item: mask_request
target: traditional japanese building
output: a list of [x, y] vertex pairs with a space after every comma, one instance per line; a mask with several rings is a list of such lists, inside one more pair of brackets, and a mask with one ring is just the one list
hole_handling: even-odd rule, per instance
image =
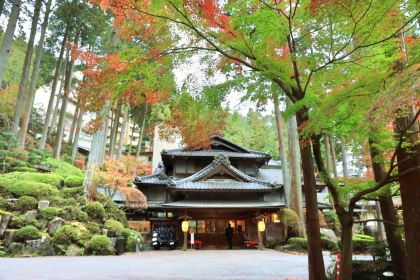
[[218, 246], [226, 244], [225, 229], [229, 222], [234, 229], [234, 245], [241, 246], [245, 239], [252, 240], [257, 240], [257, 217], [265, 214], [266, 226], [265, 236], [267, 240], [278, 237], [281, 230], [277, 213], [285, 204], [282, 183], [281, 170], [278, 165], [268, 164], [272, 156], [265, 153], [249, 150], [218, 136], [213, 136], [211, 140], [211, 149], [188, 150], [184, 149], [162, 150], [162, 161], [152, 175], [135, 177], [134, 185], [147, 196], [148, 210], [142, 218], [150, 223], [151, 230], [176, 232], [178, 239], [182, 241], [181, 222], [178, 218], [187, 215], [192, 218], [189, 222], [191, 228], [195, 229], [195, 239], [201, 240], [204, 246]]

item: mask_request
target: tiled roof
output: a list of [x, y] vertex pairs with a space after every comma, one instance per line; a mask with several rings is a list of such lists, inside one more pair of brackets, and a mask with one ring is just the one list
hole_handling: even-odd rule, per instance
[[223, 150], [202, 150], [190, 151], [182, 149], [175, 149], [171, 150], [163, 150], [162, 152], [162, 156], [171, 156], [180, 157], [184, 156], [193, 157], [214, 157], [220, 154], [223, 154], [230, 158], [250, 158], [254, 159], [259, 158], [263, 158], [267, 159], [271, 157], [268, 154], [260, 152], [250, 151], [246, 153], [238, 152], [231, 152]]
[[181, 184], [177, 184], [171, 187], [181, 190], [242, 190], [253, 190], [270, 191], [274, 188], [265, 184], [253, 182], [241, 182], [233, 180], [204, 180], [206, 181], [190, 182], [183, 183]]
[[284, 183], [282, 171], [280, 168], [260, 168], [259, 171], [259, 178], [273, 184], [279, 185], [283, 185]]
[[180, 201], [165, 203], [163, 205], [164, 207], [183, 208], [240, 208], [267, 208], [280, 207], [285, 205], [284, 203], [278, 202], [254, 201], [193, 201], [183, 200], [185, 201]]
[[[255, 183], [251, 186], [262, 185], [271, 188], [275, 186], [270, 183], [260, 179], [255, 178], [244, 173], [238, 169], [231, 165], [227, 155], [219, 154], [214, 159], [212, 163], [191, 176], [178, 180], [171, 178], [169, 180], [169, 185], [172, 185], [175, 189], [184, 184], [194, 182], [199, 182], [201, 183], [206, 181], [205, 178], [213, 172], [217, 172], [218, 168], [223, 168], [239, 177], [238, 178], [242, 179], [236, 182], [240, 183]], [[200, 189], [207, 185], [203, 184]], [[229, 180], [225, 182], [230, 182]], [[221, 185], [221, 182], [218, 183]]]
[[168, 177], [165, 172], [165, 168], [163, 164], [159, 163], [158, 167], [154, 170], [153, 174], [144, 176], [136, 176], [134, 182], [134, 184], [146, 183], [147, 184], [166, 184], [168, 181]]

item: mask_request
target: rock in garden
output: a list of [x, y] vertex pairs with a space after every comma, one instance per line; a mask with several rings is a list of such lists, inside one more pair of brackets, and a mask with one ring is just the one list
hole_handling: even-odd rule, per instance
[[66, 252], [66, 256], [79, 256], [83, 255], [81, 253], [80, 247], [74, 244], [70, 244], [72, 245], [69, 245], [67, 250]]
[[38, 209], [40, 210], [45, 208], [49, 206], [50, 202], [46, 200], [40, 200], [38, 203]]
[[12, 216], [11, 214], [5, 214], [0, 216], [0, 239], [3, 238], [5, 232], [8, 226]]
[[14, 229], [7, 229], [4, 234], [4, 245], [8, 246], [15, 241], [16, 230]]
[[50, 235], [54, 234], [57, 229], [64, 224], [65, 221], [61, 218], [59, 217], [57, 217], [55, 218], [49, 222], [48, 227], [48, 232]]
[[42, 238], [34, 240], [30, 240], [26, 241], [26, 246], [28, 250], [32, 253], [44, 256], [51, 255], [55, 254], [49, 240], [44, 236], [42, 236]]
[[338, 241], [337, 238], [336, 234], [335, 233], [332, 229], [320, 228], [320, 231], [321, 235], [325, 236], [332, 241], [336, 243]]
[[35, 220], [37, 215], [37, 211], [35, 210], [30, 210], [32, 211], [27, 211], [25, 215], [26, 221], [27, 223], [31, 223]]
[[21, 243], [14, 242], [12, 243], [8, 246], [8, 250], [9, 254], [17, 254], [21, 253], [23, 248], [23, 244]]

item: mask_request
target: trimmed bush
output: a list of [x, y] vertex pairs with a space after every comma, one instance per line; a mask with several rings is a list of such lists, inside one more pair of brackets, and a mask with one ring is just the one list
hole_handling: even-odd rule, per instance
[[374, 245], [375, 241], [375, 240], [364, 239], [362, 238], [353, 237], [353, 252], [356, 253], [367, 253], [372, 246]]
[[321, 245], [323, 249], [335, 252], [339, 251], [338, 244], [333, 241], [332, 240], [328, 238], [323, 236], [322, 238], [321, 236]]
[[88, 218], [88, 214], [85, 212], [81, 210], [79, 210], [76, 215], [76, 220], [77, 220], [81, 222], [87, 222]]
[[285, 208], [280, 211], [280, 218], [281, 222], [287, 230], [287, 234], [286, 238], [289, 237], [296, 237], [300, 235], [301, 231], [301, 224], [298, 216], [293, 210], [286, 208]]
[[84, 211], [91, 217], [96, 218], [103, 218], [105, 215], [105, 210], [102, 204], [98, 202], [94, 202], [89, 204], [84, 207]]
[[110, 231], [112, 233], [118, 236], [121, 235], [124, 229], [124, 226], [119, 222], [115, 220], [111, 219], [110, 219], [105, 222], [105, 226], [104, 227]]
[[7, 201], [4, 197], [0, 197], [0, 209], [7, 209]]
[[11, 222], [11, 227], [16, 228], [18, 229], [23, 227], [27, 225], [28, 224], [26, 219], [25, 215], [16, 215], [18, 216], [13, 216]]
[[111, 245], [111, 242], [106, 236], [102, 235], [96, 235], [91, 238], [92, 239], [88, 242], [86, 250], [88, 254], [95, 255], [107, 255], [114, 254], [114, 250]]
[[34, 168], [25, 166], [17, 166], [19, 167], [15, 167], [11, 168], [11, 171], [16, 172], [36, 172], [38, 171]]
[[34, 197], [28, 196], [22, 196], [19, 198], [18, 205], [18, 209], [22, 211], [28, 211], [26, 210], [36, 209], [38, 201]]
[[50, 220], [54, 219], [55, 217], [59, 216], [61, 210], [60, 208], [52, 207], [47, 207], [45, 208], [40, 210], [39, 215], [42, 218], [49, 221]]
[[79, 187], [73, 187], [69, 188], [65, 187], [64, 189], [63, 187], [63, 194], [65, 198], [74, 198], [83, 195], [83, 188]]
[[30, 181], [13, 179], [14, 178], [5, 178], [4, 176], [0, 178], [0, 192], [3, 193], [19, 197], [22, 196], [31, 196], [39, 199], [42, 198], [47, 198], [54, 195], [58, 194], [58, 190], [53, 186], [48, 184]]
[[16, 237], [17, 239], [22, 241], [38, 239], [41, 238], [41, 234], [38, 229], [35, 226], [29, 225], [16, 230]]
[[80, 244], [82, 243], [80, 237], [80, 231], [76, 226], [70, 225], [64, 225], [60, 227], [59, 227], [54, 234], [53, 241], [58, 244], [69, 245], [73, 243]]
[[302, 251], [307, 250], [307, 241], [305, 238], [297, 237], [293, 237], [289, 239], [287, 243], [289, 244], [288, 248], [293, 250]]
[[94, 234], [99, 234], [101, 233], [101, 229], [98, 223], [90, 222], [84, 224], [87, 230], [90, 232]]
[[120, 222], [121, 223], [125, 226], [129, 225], [128, 224], [125, 212], [119, 208], [117, 204], [115, 202], [111, 201], [109, 201], [105, 207], [105, 215], [106, 219], [113, 219]]
[[81, 206], [85, 206], [86, 204], [86, 197], [82, 195], [78, 196], [76, 199], [76, 203], [77, 203]]
[[82, 171], [73, 165], [64, 161], [51, 158], [47, 158], [45, 162], [48, 166], [52, 168], [54, 173], [58, 174], [66, 178], [70, 176], [74, 176], [83, 177], [84, 175]]
[[74, 176], [69, 176], [65, 179], [64, 183], [66, 187], [81, 187], [83, 185], [84, 177]]
[[60, 187], [64, 178], [61, 176], [57, 174], [46, 173], [30, 172], [12, 172], [4, 175], [5, 178], [13, 178], [13, 179], [29, 181], [47, 184], [57, 187]]

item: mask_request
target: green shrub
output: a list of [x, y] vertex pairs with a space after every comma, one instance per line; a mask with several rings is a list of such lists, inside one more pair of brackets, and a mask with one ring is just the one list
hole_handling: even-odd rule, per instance
[[57, 187], [61, 186], [63, 180], [64, 180], [62, 176], [55, 174], [48, 173], [30, 172], [10, 172], [5, 175], [4, 174], [5, 178], [9, 178], [13, 179], [29, 181], [47, 184]]
[[366, 240], [373, 241], [376, 239], [373, 237], [368, 235], [358, 234], [353, 234], [353, 239], [357, 239]]
[[293, 238], [289, 238], [289, 239], [287, 242], [289, 246], [288, 247], [288, 248], [293, 250], [302, 251], [307, 250], [307, 241], [305, 238], [297, 237], [291, 237]]
[[14, 167], [10, 168], [10, 171], [17, 172], [37, 172], [37, 169], [31, 167], [23, 166], [16, 166], [18, 167]]
[[322, 236], [324, 237], [321, 237], [321, 244], [323, 249], [335, 252], [337, 252], [339, 251], [338, 244], [330, 239], [326, 237]]
[[136, 252], [136, 240], [134, 236], [131, 235], [127, 237], [127, 241], [126, 250], [129, 252]]
[[56, 207], [47, 207], [45, 208], [40, 210], [39, 215], [42, 219], [48, 220], [48, 221], [53, 219], [58, 216], [59, 216], [61, 209]]
[[81, 206], [85, 206], [86, 204], [86, 197], [82, 195], [78, 196], [76, 199], [76, 203], [77, 203]]
[[80, 229], [73, 225], [64, 225], [60, 227], [59, 227], [54, 234], [53, 241], [57, 244], [69, 245], [73, 243], [80, 244], [81, 246], [82, 242], [82, 241], [80, 237]]
[[63, 188], [63, 194], [65, 198], [70, 198], [70, 197], [74, 198], [83, 195], [83, 188], [81, 187], [73, 187], [69, 188], [65, 187], [67, 188]]
[[76, 215], [76, 220], [82, 222], [87, 222], [88, 218], [88, 214], [85, 212], [81, 210], [79, 210]]
[[87, 230], [93, 234], [101, 234], [101, 229], [98, 223], [92, 222], [88, 222], [90, 223], [85, 223], [85, 226]]
[[105, 215], [106, 219], [113, 219], [120, 222], [121, 223], [125, 226], [129, 225], [128, 224], [125, 212], [119, 208], [117, 204], [115, 202], [111, 201], [109, 201], [105, 207]]
[[330, 228], [334, 231], [336, 232], [340, 231], [340, 225], [337, 214], [332, 210], [327, 210], [323, 212], [325, 222], [326, 222], [329, 227]]
[[29, 225], [16, 230], [16, 237], [17, 239], [22, 241], [38, 239], [41, 237], [41, 233], [39, 231], [35, 226]]
[[96, 235], [91, 238], [92, 239], [88, 242], [86, 250], [88, 254], [95, 255], [107, 255], [114, 254], [114, 250], [111, 245], [111, 241], [105, 236], [101, 235]]
[[34, 148], [29, 148], [28, 151], [28, 162], [32, 164], [40, 164], [47, 158], [52, 156], [50, 152], [48, 150], [44, 149], [45, 150], [41, 150]]
[[286, 208], [285, 208], [280, 211], [280, 218], [281, 222], [286, 229], [287, 227], [287, 234], [286, 238], [291, 237], [295, 237], [300, 236], [301, 232], [301, 225], [300, 220], [298, 216], [293, 210]]
[[11, 222], [11, 227], [16, 228], [18, 229], [23, 227], [27, 225], [28, 224], [26, 219], [25, 215], [15, 215], [17, 216], [13, 216]]
[[64, 183], [66, 187], [81, 187], [83, 185], [84, 177], [74, 176], [69, 176], [65, 179]]
[[353, 252], [356, 253], [366, 253], [370, 250], [368, 249], [376, 242], [373, 240], [366, 239], [354, 237], [353, 240]]
[[103, 218], [105, 215], [105, 210], [102, 204], [98, 202], [94, 202], [89, 204], [84, 207], [84, 211], [91, 217], [96, 218]]
[[7, 202], [6, 198], [0, 196], [0, 209], [7, 209]]
[[47, 198], [53, 195], [58, 194], [58, 190], [53, 186], [48, 184], [30, 181], [13, 179], [14, 178], [5, 178], [4, 176], [0, 178], [0, 193], [2, 193], [19, 197], [22, 196], [31, 196], [37, 198]]
[[121, 235], [124, 229], [124, 226], [119, 222], [115, 220], [111, 219], [110, 219], [106, 221], [104, 227], [110, 231], [112, 233], [118, 236], [119, 235]]
[[82, 171], [73, 165], [64, 161], [51, 158], [47, 158], [45, 161], [45, 164], [52, 168], [54, 173], [58, 174], [66, 178], [70, 176], [74, 176], [83, 177], [84, 175]]
[[26, 210], [36, 209], [38, 201], [34, 197], [28, 196], [22, 196], [19, 198], [18, 205], [18, 209], [22, 211], [28, 211]]

